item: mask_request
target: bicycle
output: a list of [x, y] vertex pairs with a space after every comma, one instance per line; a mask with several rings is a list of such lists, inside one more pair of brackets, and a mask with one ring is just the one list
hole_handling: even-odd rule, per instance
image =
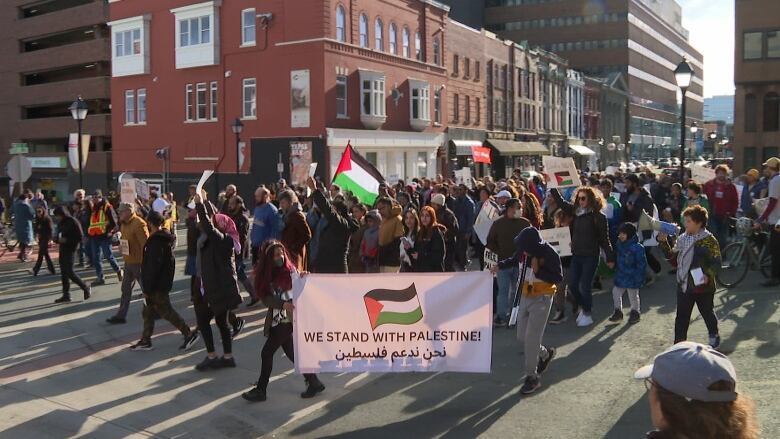
[[721, 252], [722, 263], [720, 272], [715, 276], [718, 283], [729, 288], [734, 287], [744, 280], [749, 270], [760, 270], [763, 276], [767, 278], [771, 278], [771, 256], [768, 248], [769, 234], [763, 231], [757, 232], [753, 230], [753, 220], [746, 218], [731, 218], [732, 224], [731, 226], [742, 239], [728, 244]]
[[0, 246], [1, 251], [0, 256], [4, 255], [7, 252], [13, 252], [18, 244], [18, 240], [12, 223], [4, 223], [0, 222]]

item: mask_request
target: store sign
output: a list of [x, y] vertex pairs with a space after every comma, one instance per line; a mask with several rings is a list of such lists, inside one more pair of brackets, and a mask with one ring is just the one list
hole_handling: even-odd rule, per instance
[[32, 168], [60, 169], [66, 168], [67, 164], [66, 156], [61, 156], [59, 157], [28, 157]]

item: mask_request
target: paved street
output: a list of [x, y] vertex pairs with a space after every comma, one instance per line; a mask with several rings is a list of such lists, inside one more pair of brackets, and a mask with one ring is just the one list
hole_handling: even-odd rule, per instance
[[[573, 321], [547, 329], [546, 343], [559, 347], [558, 355], [543, 378], [543, 388], [531, 397], [519, 397], [521, 359], [513, 330], [495, 329], [492, 373], [488, 375], [464, 374], [329, 375], [322, 377], [328, 388], [321, 397], [308, 401], [298, 398], [304, 380], [293, 374], [290, 362], [280, 354], [269, 390], [269, 402], [251, 405], [239, 397], [258, 376], [264, 310], [239, 311], [249, 323], [234, 345], [238, 368], [201, 374], [192, 368], [204, 355], [202, 341], [188, 354], [176, 350], [182, 339], [167, 322], [159, 322], [152, 352], [130, 352], [126, 347], [140, 336], [140, 298], [133, 301], [127, 325], [111, 326], [104, 322], [118, 304], [119, 288], [115, 276], [107, 276], [107, 285], [97, 288], [90, 302], [53, 305], [60, 292], [59, 276], [31, 277], [26, 271], [32, 264], [4, 263], [0, 267], [0, 397], [4, 417], [0, 418], [0, 437], [16, 438], [77, 437], [102, 438], [137, 437], [238, 438], [269, 437], [430, 438], [514, 437], [533, 438], [639, 438], [651, 427], [643, 383], [632, 380], [632, 372], [670, 344], [675, 307], [673, 278], [667, 275], [642, 293], [643, 319], [635, 326], [605, 324], [611, 309], [611, 295], [604, 291], [595, 296], [595, 325], [586, 329], [575, 328]], [[718, 293], [715, 310], [722, 324], [723, 350], [730, 353], [737, 369], [741, 388], [756, 400], [764, 438], [780, 437], [780, 421], [775, 414], [780, 390], [780, 332], [777, 290], [762, 289], [760, 275], [754, 272], [738, 290]], [[181, 314], [194, 326], [180, 247], [172, 301]], [[706, 341], [705, 325], [697, 315], [689, 335], [695, 341]], [[89, 279], [95, 273], [81, 271]]]

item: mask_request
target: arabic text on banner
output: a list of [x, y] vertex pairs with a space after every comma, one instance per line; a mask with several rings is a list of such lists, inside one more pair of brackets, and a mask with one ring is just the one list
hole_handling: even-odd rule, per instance
[[462, 273], [369, 274], [344, 276], [311, 274], [294, 283], [295, 368], [298, 373], [340, 372], [403, 372], [420, 371], [431, 372], [448, 371], [489, 373], [491, 364], [492, 330], [492, 278], [489, 272], [466, 272]]

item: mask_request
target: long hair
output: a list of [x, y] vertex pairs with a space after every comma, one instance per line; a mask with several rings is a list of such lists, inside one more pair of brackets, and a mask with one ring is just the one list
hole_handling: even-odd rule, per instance
[[[258, 259], [254, 268], [255, 276], [255, 297], [261, 299], [267, 295], [274, 293], [271, 289], [271, 283], [281, 283], [280, 287], [288, 289], [292, 287], [291, 274], [295, 269], [287, 249], [282, 242], [272, 239], [264, 242], [258, 252]], [[281, 248], [285, 258], [285, 262], [281, 269], [274, 273], [273, 253], [276, 248]]]
[[600, 212], [606, 206], [606, 202], [601, 191], [589, 186], [580, 186], [574, 193], [572, 201], [578, 207], [578, 197], [580, 193], [585, 193], [588, 199], [588, 207], [592, 209], [595, 212]]
[[[416, 209], [410, 207], [404, 214], [403, 222], [404, 230], [404, 234], [407, 235], [411, 232], [415, 237], [419, 234], [420, 228], [420, 219]], [[406, 223], [406, 215], [413, 215], [415, 222], [415, 226], [413, 230], [410, 230]]]
[[[656, 383], [654, 385], [663, 416], [669, 426], [670, 433], [677, 435], [672, 437], [722, 439], [755, 439], [759, 437], [760, 430], [756, 419], [754, 402], [748, 397], [738, 394], [736, 400], [731, 402], [703, 402], [694, 400], [690, 401], [663, 388]], [[711, 390], [733, 390], [733, 383], [722, 381], [709, 386]]]
[[423, 225], [421, 219], [419, 223], [419, 231], [417, 237], [418, 240], [427, 240], [431, 238], [434, 229], [437, 228], [444, 230], [445, 228], [442, 224], [438, 223], [436, 213], [432, 206], [425, 206], [421, 209], [420, 216], [421, 218], [423, 213], [428, 213], [431, 218], [431, 224], [428, 226]]

